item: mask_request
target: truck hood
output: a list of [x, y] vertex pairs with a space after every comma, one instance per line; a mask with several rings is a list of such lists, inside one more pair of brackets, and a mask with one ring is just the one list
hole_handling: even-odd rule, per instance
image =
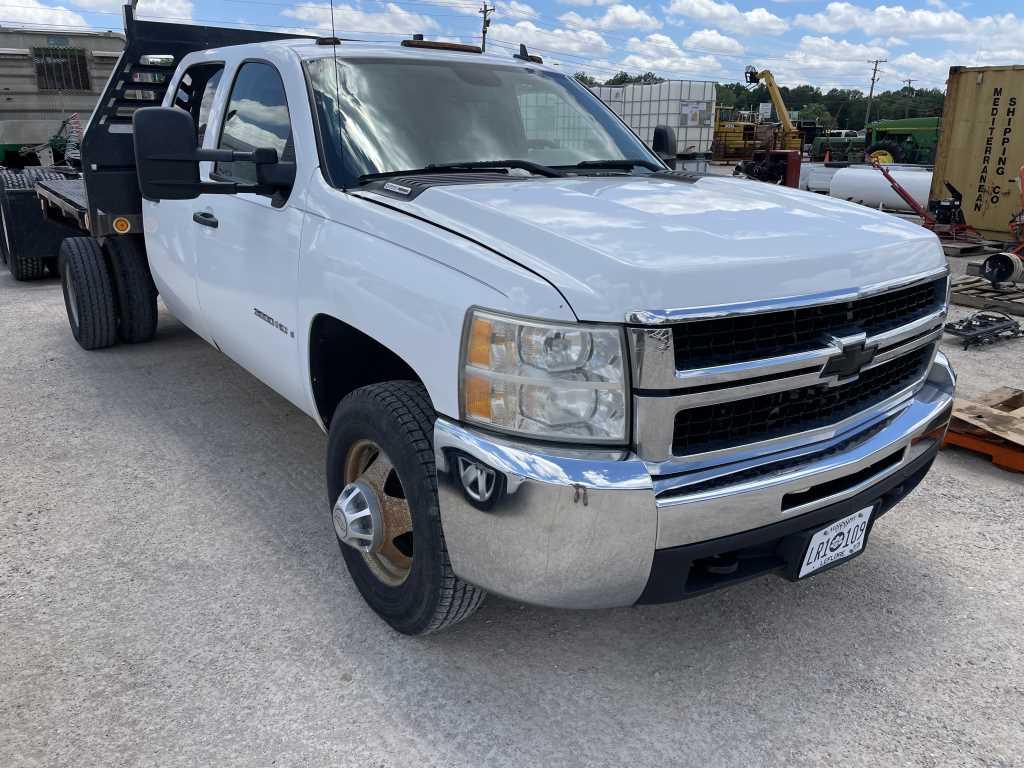
[[[765, 301], [875, 285], [939, 269], [946, 264], [935, 234], [891, 215], [816, 194], [746, 180], [711, 176], [692, 181], [635, 177], [580, 177], [508, 182], [459, 184], [431, 187], [409, 201], [386, 195], [388, 205], [466, 235], [545, 278], [562, 293], [580, 320], [621, 322], [632, 313], [653, 310], [690, 309], [728, 304]], [[380, 200], [385, 194], [364, 193]]]

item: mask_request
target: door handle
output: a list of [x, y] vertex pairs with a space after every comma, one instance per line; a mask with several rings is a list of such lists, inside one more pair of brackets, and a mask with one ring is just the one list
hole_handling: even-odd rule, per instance
[[218, 228], [219, 224], [218, 220], [214, 214], [209, 212], [200, 211], [193, 214], [193, 221], [200, 225], [213, 228]]

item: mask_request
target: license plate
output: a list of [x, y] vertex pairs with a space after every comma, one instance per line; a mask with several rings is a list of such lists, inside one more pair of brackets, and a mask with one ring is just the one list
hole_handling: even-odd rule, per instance
[[873, 511], [873, 507], [868, 507], [836, 521], [814, 533], [805, 551], [798, 578], [806, 577], [828, 566], [851, 557], [861, 551], [865, 542], [865, 533]]

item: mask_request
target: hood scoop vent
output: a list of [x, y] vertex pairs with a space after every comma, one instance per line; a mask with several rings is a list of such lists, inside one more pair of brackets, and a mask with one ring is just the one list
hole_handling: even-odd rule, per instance
[[391, 197], [404, 200], [412, 200], [431, 187], [491, 183], [538, 181], [538, 176], [515, 175], [499, 171], [480, 171], [482, 172], [446, 173], [429, 174], [429, 173], [394, 176], [376, 180], [366, 184], [361, 188]]

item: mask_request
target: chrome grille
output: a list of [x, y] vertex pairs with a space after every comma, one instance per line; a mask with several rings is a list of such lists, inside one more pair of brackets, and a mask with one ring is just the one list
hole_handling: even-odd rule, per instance
[[856, 300], [770, 312], [680, 323], [672, 328], [676, 368], [681, 370], [743, 362], [788, 354], [810, 348], [826, 334], [836, 334], [852, 327], [863, 331], [870, 336], [913, 322], [940, 308], [945, 300], [946, 278], [942, 277], [933, 281]]
[[905, 389], [923, 377], [931, 360], [933, 350], [930, 345], [863, 372], [853, 383], [834, 387], [822, 385], [785, 390], [736, 401], [686, 409], [676, 415], [673, 436], [673, 454], [686, 455], [766, 440], [814, 429], [841, 421]]
[[[863, 429], [879, 413], [902, 402], [922, 385], [933, 361], [945, 316], [947, 273], [943, 271], [923, 275], [896, 285], [758, 305], [755, 311], [744, 306], [701, 310], [696, 319], [679, 310], [681, 321], [629, 329], [633, 355], [635, 439], [638, 455], [667, 472], [678, 471], [679, 465], [721, 463], [813, 443], [839, 431]], [[658, 318], [657, 313], [634, 313]]]

